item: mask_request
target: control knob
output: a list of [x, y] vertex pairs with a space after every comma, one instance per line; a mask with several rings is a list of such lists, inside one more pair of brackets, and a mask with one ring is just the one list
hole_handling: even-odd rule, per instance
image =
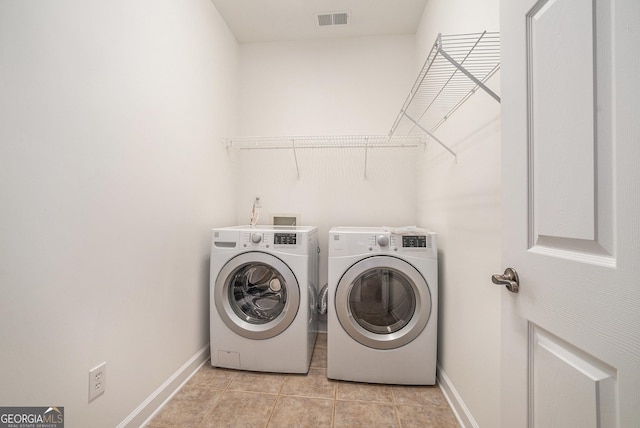
[[377, 242], [379, 246], [384, 247], [388, 246], [389, 244], [389, 237], [385, 235], [381, 235], [377, 237]]
[[260, 233], [256, 232], [253, 232], [251, 236], [251, 241], [256, 244], [260, 243], [262, 240], [262, 236]]

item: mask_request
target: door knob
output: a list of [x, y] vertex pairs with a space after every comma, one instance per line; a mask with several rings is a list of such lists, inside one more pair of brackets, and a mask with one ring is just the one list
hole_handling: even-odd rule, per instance
[[503, 274], [494, 274], [491, 279], [494, 284], [503, 285], [507, 288], [507, 290], [513, 293], [518, 293], [519, 289], [519, 280], [517, 272], [512, 268], [506, 268]]

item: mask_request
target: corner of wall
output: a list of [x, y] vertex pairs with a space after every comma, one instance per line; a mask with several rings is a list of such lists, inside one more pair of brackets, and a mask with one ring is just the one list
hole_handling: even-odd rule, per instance
[[175, 372], [164, 382], [128, 416], [116, 428], [131, 428], [144, 426], [152, 420], [165, 404], [169, 402], [175, 395], [197, 372], [201, 367], [209, 361], [209, 343], [202, 348]]
[[[421, 225], [435, 231], [439, 236], [439, 299], [440, 306], [438, 363], [440, 382], [463, 426], [500, 426], [500, 378], [500, 296], [491, 285], [489, 278], [492, 271], [498, 271], [501, 263], [501, 179], [499, 166], [495, 167], [500, 158], [500, 105], [486, 94], [476, 93], [436, 131], [436, 135], [457, 153], [457, 161], [432, 141], [428, 141], [426, 151], [420, 160], [419, 192], [421, 196], [417, 217]], [[416, 37], [417, 56], [420, 67], [424, 63], [438, 33], [445, 35], [499, 30], [499, 0], [430, 0], [427, 4]], [[499, 73], [491, 79], [492, 88], [499, 87]]]
[[440, 365], [437, 365], [437, 382], [451, 408], [462, 427], [467, 428], [471, 427], [475, 428], [479, 428], [478, 423], [474, 420], [473, 416], [453, 384]]

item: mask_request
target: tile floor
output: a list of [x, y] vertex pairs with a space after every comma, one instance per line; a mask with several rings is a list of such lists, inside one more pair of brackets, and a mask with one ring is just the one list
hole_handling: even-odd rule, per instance
[[319, 334], [309, 372], [305, 375], [259, 373], [213, 368], [207, 362], [148, 424], [146, 428], [193, 427], [296, 427], [435, 427], [440, 428], [459, 427], [456, 419], [438, 386], [411, 386], [383, 385], [336, 381], [326, 379], [326, 334]]

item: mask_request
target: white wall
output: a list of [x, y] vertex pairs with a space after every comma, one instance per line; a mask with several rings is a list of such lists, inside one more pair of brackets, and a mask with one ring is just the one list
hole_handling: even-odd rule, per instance
[[[415, 76], [415, 38], [411, 36], [388, 36], [317, 41], [249, 44], [240, 46], [240, 61], [239, 134], [268, 136], [291, 135], [320, 135], [387, 134]], [[247, 224], [255, 195], [261, 197], [262, 213], [259, 223], [268, 224], [270, 213], [287, 212], [300, 213], [301, 224], [318, 226], [322, 254], [320, 285], [326, 283], [326, 237], [331, 226], [414, 225], [417, 200], [415, 190], [416, 166], [415, 161], [416, 149], [372, 149], [368, 152], [366, 180], [364, 170], [365, 158], [364, 149], [329, 149], [301, 149], [297, 151], [300, 177], [297, 177], [293, 152], [289, 150], [260, 150], [232, 152], [236, 177], [238, 201], [238, 223]]]
[[[418, 211], [418, 221], [439, 234], [440, 275], [439, 364], [442, 374], [448, 378], [470, 413], [462, 416], [481, 427], [499, 426], [500, 420], [500, 288], [491, 283], [490, 274], [502, 272], [501, 260], [500, 105], [480, 90], [437, 131], [438, 137], [450, 146], [457, 154], [458, 163], [435, 143], [431, 143], [422, 162], [420, 181], [421, 187]], [[499, 30], [499, 0], [429, 0], [417, 36], [418, 55], [423, 63], [438, 33], [452, 34]], [[499, 93], [499, 76], [495, 75], [489, 82], [489, 86]]]
[[[210, 227], [234, 222], [236, 214], [230, 183], [231, 177], [226, 152], [216, 141], [234, 131], [237, 63], [237, 44], [209, 0], [180, 1], [158, 0], [94, 2], [71, 0], [36, 2], [0, 0], [0, 339], [0, 405], [64, 406], [67, 426], [113, 427], [125, 419], [140, 403], [208, 343], [208, 264]], [[106, 393], [88, 405], [88, 369], [107, 361]]]

